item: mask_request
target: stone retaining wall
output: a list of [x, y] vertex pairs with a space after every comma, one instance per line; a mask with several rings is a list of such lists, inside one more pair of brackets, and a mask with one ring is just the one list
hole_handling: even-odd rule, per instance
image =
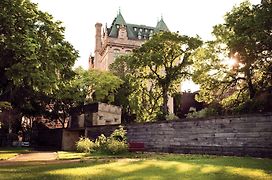
[[184, 119], [179, 121], [161, 122], [138, 124], [132, 124], [127, 126], [128, 134], [128, 140], [135, 142], [144, 142], [145, 146], [148, 151], [170, 152], [181, 153], [194, 153], [209, 154], [232, 155], [237, 155], [241, 156], [245, 155], [263, 157], [272, 157], [272, 114], [266, 115], [257, 115], [237, 117], [229, 117], [205, 119], [191, 120]]

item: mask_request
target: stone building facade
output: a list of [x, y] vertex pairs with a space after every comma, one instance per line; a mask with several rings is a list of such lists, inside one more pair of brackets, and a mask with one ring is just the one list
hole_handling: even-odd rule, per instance
[[[94, 57], [90, 56], [89, 61], [89, 69], [109, 70], [109, 65], [113, 63], [115, 59], [118, 55], [126, 54], [132, 52], [133, 49], [138, 47], [142, 45], [145, 41], [151, 38], [154, 33], [161, 31], [169, 31], [167, 26], [162, 17], [157, 23], [155, 27], [151, 26], [132, 24], [126, 22], [123, 17], [120, 10], [116, 17], [113, 21], [110, 27], [107, 27], [107, 24], [103, 29], [101, 23], [96, 23], [95, 26], [96, 30], [95, 39], [95, 44]], [[173, 113], [173, 98], [169, 96], [168, 104], [169, 112]]]
[[95, 23], [96, 32], [95, 39], [95, 44], [94, 57], [89, 57], [89, 68], [92, 69], [108, 70], [110, 64], [114, 62], [115, 59], [118, 55], [123, 54], [130, 53], [133, 49], [138, 47], [142, 45], [145, 41], [152, 37], [153, 34], [160, 31], [170, 31], [162, 18], [158, 21], [156, 27], [126, 23], [120, 11], [116, 17], [113, 21], [110, 27], [105, 26], [102, 32], [102, 23]]

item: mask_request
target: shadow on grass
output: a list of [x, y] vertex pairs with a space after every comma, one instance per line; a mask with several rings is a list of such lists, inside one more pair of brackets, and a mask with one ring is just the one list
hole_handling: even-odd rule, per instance
[[0, 179], [79, 179], [202, 179], [255, 179], [272, 179], [272, 175], [269, 171], [272, 164], [271, 161], [268, 161], [268, 166], [262, 164], [268, 160], [259, 160], [251, 167], [249, 163], [247, 167], [237, 167], [236, 163], [227, 160], [223, 161], [215, 158], [210, 158], [215, 161], [210, 161], [202, 158], [202, 161], [196, 162], [192, 161], [192, 159], [186, 160], [176, 160], [164, 159], [148, 159], [144, 160], [134, 159], [106, 160], [100, 162], [96, 161], [66, 164], [37, 165], [33, 166], [12, 166], [0, 167]]

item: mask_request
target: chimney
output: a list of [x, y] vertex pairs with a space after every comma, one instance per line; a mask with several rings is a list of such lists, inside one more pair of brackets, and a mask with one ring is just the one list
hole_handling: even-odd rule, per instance
[[101, 34], [101, 30], [102, 24], [100, 23], [96, 23], [95, 26], [96, 30], [95, 41], [95, 52], [99, 52], [101, 49], [102, 45]]

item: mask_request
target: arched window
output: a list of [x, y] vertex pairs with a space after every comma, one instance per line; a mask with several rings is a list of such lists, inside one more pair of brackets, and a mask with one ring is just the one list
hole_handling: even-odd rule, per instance
[[125, 53], [127, 54], [131, 53], [131, 50], [126, 50]]
[[117, 58], [120, 53], [120, 49], [117, 49], [117, 48], [113, 50], [113, 54], [114, 60]]

